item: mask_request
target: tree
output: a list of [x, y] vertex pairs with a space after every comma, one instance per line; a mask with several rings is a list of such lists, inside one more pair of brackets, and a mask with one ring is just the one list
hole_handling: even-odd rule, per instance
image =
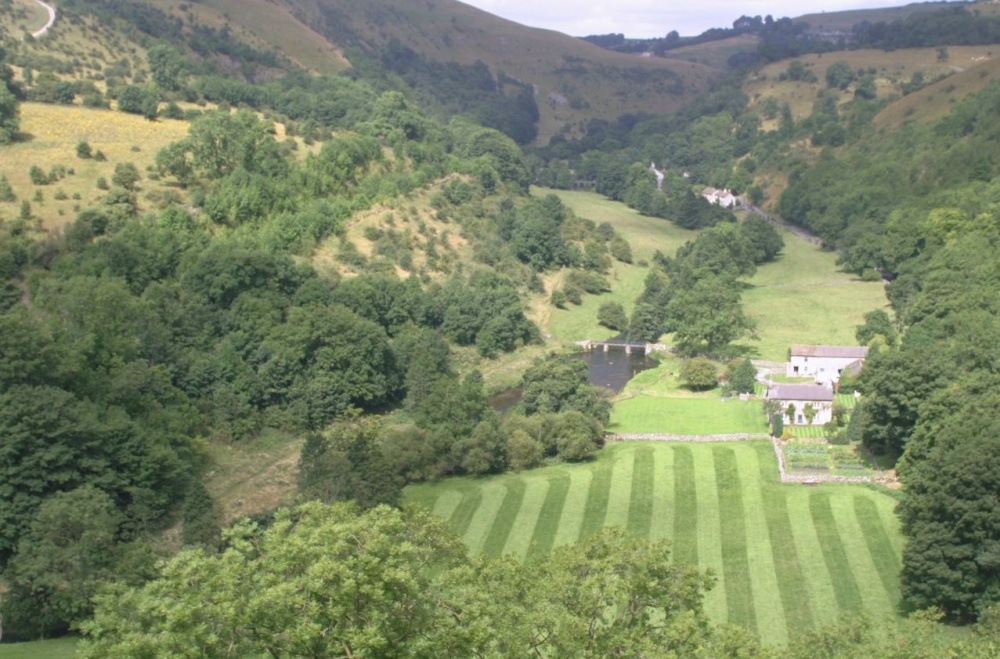
[[147, 59], [153, 80], [160, 88], [169, 91], [176, 91], [181, 88], [183, 81], [183, 74], [185, 65], [183, 57], [173, 47], [163, 44], [158, 44], [147, 50]]
[[652, 304], [640, 302], [636, 306], [629, 324], [628, 335], [631, 341], [655, 342], [663, 335], [663, 313]]
[[790, 403], [785, 407], [784, 412], [788, 419], [788, 423], [793, 425], [796, 423], [796, 419], [795, 415], [796, 411], [796, 407], [794, 403]]
[[138, 85], [129, 85], [120, 92], [117, 101], [117, 109], [122, 112], [142, 115], [150, 119], [155, 118], [156, 114], [156, 109], [159, 99], [157, 94]]
[[702, 358], [694, 358], [685, 360], [681, 368], [680, 377], [690, 389], [697, 390], [705, 390], [713, 388], [718, 384], [718, 374], [716, 366], [710, 359]]
[[113, 184], [131, 192], [136, 191], [136, 185], [142, 178], [136, 166], [130, 162], [125, 163], [120, 163], [116, 164], [112, 180]]
[[300, 458], [298, 481], [300, 494], [306, 499], [316, 499], [326, 503], [338, 501], [354, 501], [362, 510], [382, 504], [398, 505], [404, 483], [401, 477], [394, 472], [383, 456], [382, 447], [384, 432], [381, 420], [376, 417], [363, 417], [353, 410], [342, 417], [324, 434], [314, 433], [308, 436]]
[[780, 413], [775, 413], [770, 416], [771, 436], [780, 438], [784, 431], [784, 416]]
[[775, 260], [784, 248], [784, 241], [781, 235], [771, 223], [756, 215], [751, 215], [744, 220], [740, 226], [743, 235], [750, 245], [753, 262], [758, 265]]
[[817, 413], [816, 409], [812, 403], [806, 403], [803, 408], [802, 413], [805, 418], [808, 425], [811, 425]]
[[729, 364], [726, 371], [727, 389], [738, 394], [749, 394], [754, 392], [756, 383], [757, 370], [748, 357], [746, 359], [734, 361]]
[[[17, 139], [20, 127], [20, 105], [17, 96], [12, 92], [8, 88], [5, 84], [0, 84], [0, 145], [9, 144]], [[0, 68], [4, 68], [1, 63]]]
[[19, 636], [37, 638], [56, 633], [64, 633], [70, 625], [86, 619], [92, 610], [91, 600], [101, 585], [134, 576], [126, 573], [117, 574], [118, 562], [126, 547], [118, 543], [119, 528], [123, 520], [112, 499], [93, 486], [88, 485], [71, 491], [58, 493], [49, 498], [38, 508], [27, 532], [20, 540], [17, 553], [8, 564], [5, 575], [11, 588], [3, 607], [8, 629]]
[[876, 337], [881, 336], [889, 347], [895, 346], [897, 339], [897, 331], [887, 312], [881, 309], [877, 309], [869, 312], [864, 315], [864, 323], [856, 327], [856, 339], [860, 345], [869, 345]]
[[390, 656], [411, 657], [433, 655], [435, 622], [439, 615], [440, 586], [435, 575], [462, 560], [466, 548], [429, 513], [403, 512], [382, 505], [360, 515], [351, 503], [326, 506], [314, 501], [279, 513], [266, 531], [245, 520], [227, 533], [228, 550], [214, 557], [197, 550], [184, 550], [162, 568], [159, 577], [139, 589], [116, 588], [97, 598], [96, 616], [82, 627], [90, 640], [80, 644], [82, 656], [160, 656], [197, 654], [203, 656]]
[[324, 506], [315, 502], [279, 512], [274, 523], [264, 531], [244, 521], [229, 533], [229, 549], [216, 557], [188, 549], [160, 568], [160, 576], [141, 588], [116, 588], [98, 597], [95, 617], [82, 627], [87, 637], [78, 648], [83, 658], [103, 656], [287, 656], [498, 657], [551, 656], [583, 658], [645, 656], [757, 656], [760, 649], [744, 636], [738, 643], [731, 634], [715, 634], [702, 609], [702, 596], [714, 580], [672, 560], [667, 545], [630, 538], [618, 529], [608, 530], [524, 564], [511, 558], [469, 558], [462, 542], [429, 513], [379, 507], [360, 514], [348, 504]]
[[601, 304], [598, 311], [598, 323], [611, 329], [622, 331], [628, 328], [628, 319], [621, 304], [609, 301]]
[[844, 90], [855, 80], [855, 72], [849, 63], [842, 60], [838, 60], [828, 67], [825, 75], [825, 79], [828, 87], [835, 87]]
[[740, 300], [739, 285], [734, 279], [711, 276], [700, 279], [690, 288], [678, 291], [666, 308], [668, 327], [673, 328], [678, 346], [684, 353], [691, 354], [701, 351], [715, 354], [724, 349], [732, 342], [746, 336], [754, 336], [755, 322], [744, 314]]

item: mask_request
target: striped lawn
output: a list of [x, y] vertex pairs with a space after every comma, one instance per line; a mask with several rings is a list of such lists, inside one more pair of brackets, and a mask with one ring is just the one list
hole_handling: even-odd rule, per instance
[[865, 611], [878, 618], [896, 615], [902, 540], [892, 498], [865, 487], [833, 484], [817, 486], [781, 485], [769, 442], [680, 444], [651, 442], [614, 444], [605, 448], [594, 462], [559, 466], [482, 479], [457, 478], [409, 487], [404, 497], [444, 518], [463, 536], [472, 553], [490, 555], [509, 554], [526, 561], [543, 555], [556, 546], [576, 542], [606, 527], [620, 527], [633, 535], [653, 540], [670, 539], [675, 561], [715, 573], [717, 586], [705, 596], [705, 609], [713, 620], [741, 625], [758, 633], [765, 642], [780, 645], [795, 635], [836, 618], [842, 612]]

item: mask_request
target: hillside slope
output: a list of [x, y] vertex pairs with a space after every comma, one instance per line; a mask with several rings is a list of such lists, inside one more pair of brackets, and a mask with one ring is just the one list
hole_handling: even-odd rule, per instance
[[[227, 18], [231, 24], [267, 38], [277, 51], [293, 54], [301, 35], [321, 34], [333, 45], [348, 52], [350, 58], [380, 58], [393, 41], [431, 60], [471, 65], [483, 61], [495, 76], [499, 72], [533, 86], [541, 115], [539, 130], [541, 142], [561, 130], [577, 131], [582, 123], [592, 118], [613, 119], [625, 113], [652, 112], [672, 112], [706, 88], [719, 70], [697, 63], [678, 60], [641, 58], [610, 52], [557, 32], [525, 27], [452, 0], [433, 0], [417, 4], [402, 0], [374, 0], [362, 3], [339, 0], [281, 0], [271, 3], [258, 3], [268, 11], [266, 22], [256, 11], [247, 11], [245, 0], [211, 0], [199, 4]], [[179, 11], [180, 4], [173, 0], [155, 0], [159, 7]], [[264, 22], [270, 24], [265, 34]]]

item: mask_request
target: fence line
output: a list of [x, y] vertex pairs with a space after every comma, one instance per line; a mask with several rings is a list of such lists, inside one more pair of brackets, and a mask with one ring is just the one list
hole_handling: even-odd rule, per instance
[[605, 436], [606, 441], [622, 442], [627, 441], [701, 442], [706, 443], [749, 441], [770, 439], [777, 459], [780, 481], [784, 483], [815, 484], [822, 483], [868, 483], [880, 481], [885, 479], [877, 479], [867, 476], [847, 476], [832, 474], [796, 474], [788, 472], [784, 456], [779, 440], [766, 434], [742, 433], [734, 434], [698, 435], [663, 434], [609, 434]]

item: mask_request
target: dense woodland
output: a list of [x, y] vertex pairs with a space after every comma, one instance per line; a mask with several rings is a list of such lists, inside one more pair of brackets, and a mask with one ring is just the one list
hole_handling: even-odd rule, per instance
[[[361, 52], [350, 76], [309, 76], [272, 53], [242, 44], [226, 30], [187, 26], [142, 3], [78, 0], [62, 3], [69, 17], [95, 12], [146, 42], [151, 82], [125, 74], [107, 79], [107, 91], [44, 76], [44, 63], [23, 59], [15, 46], [0, 52], [0, 146], [19, 139], [19, 102], [83, 103], [147, 116], [177, 115], [189, 121], [188, 136], [159, 152], [152, 172], [120, 164], [100, 205], [82, 210], [63, 232], [39, 233], [27, 204], [0, 178], [0, 602], [5, 641], [84, 631], [83, 656], [241, 655], [302, 656], [743, 656], [996, 656], [1000, 594], [1000, 452], [994, 411], [1000, 390], [999, 195], [996, 149], [1000, 88], [992, 86], [957, 103], [943, 120], [876, 133], [869, 122], [885, 101], [866, 92], [865, 73], [832, 67], [826, 86], [858, 90], [846, 105], [821, 91], [810, 116], [796, 121], [786, 106], [750, 113], [738, 73], [674, 116], [629, 116], [590, 123], [581, 138], [559, 134], [543, 147], [523, 147], [537, 136], [538, 109], [529, 86], [478, 66], [443, 65], [398, 44], [377, 58]], [[822, 238], [860, 278], [886, 279], [894, 317], [873, 314], [858, 335], [873, 353], [858, 383], [865, 400], [853, 426], [869, 449], [896, 462], [904, 488], [898, 511], [908, 540], [903, 557], [903, 608], [915, 614], [896, 632], [859, 619], [804, 634], [786, 650], [764, 649], [745, 631], [710, 626], [700, 601], [713, 578], [670, 563], [668, 549], [608, 533], [534, 563], [468, 558], [459, 540], [428, 514], [399, 509], [401, 489], [409, 482], [587, 459], [600, 449], [611, 405], [587, 380], [583, 361], [551, 357], [523, 371], [521, 407], [503, 418], [490, 406], [480, 372], [456, 364], [456, 351], [491, 359], [540, 341], [540, 329], [525, 316], [525, 296], [543, 291], [540, 276], [561, 268], [568, 274], [549, 302], [560, 307], [605, 290], [611, 260], [632, 262], [631, 247], [610, 225], [578, 218], [554, 196], [529, 197], [529, 184], [568, 189], [581, 179], [648, 216], [701, 232], [674, 256], [656, 255], [633, 315], [602, 306], [601, 322], [645, 342], [670, 332], [683, 354], [723, 356], [755, 327], [741, 307], [742, 281], [784, 249], [780, 233], [760, 217], [741, 220], [696, 195], [697, 185], [726, 186]], [[227, 527], [202, 482], [208, 441], [239, 445], [267, 430], [305, 437], [296, 487], [302, 504]], [[458, 259], [447, 234], [406, 234], [390, 221], [368, 233], [375, 252], [366, 257], [347, 238], [348, 220], [381, 205], [407, 214], [408, 198], [429, 188], [436, 217], [471, 246], [472, 262]], [[992, 22], [979, 20], [971, 37], [960, 7], [936, 23], [925, 15], [856, 32], [856, 43], [881, 47], [992, 42]], [[191, 200], [139, 214], [136, 197], [144, 176], [170, 181]], [[307, 258], [330, 237], [349, 276], [317, 271]], [[779, 199], [766, 200], [757, 179], [761, 171], [782, 172], [789, 183]], [[273, 119], [318, 148], [306, 156], [273, 137]], [[162, 554], [160, 536], [178, 523], [185, 549], [173, 557]], [[975, 627], [956, 643], [935, 632], [938, 618]], [[32, 81], [16, 81], [4, 60], [36, 71]], [[797, 142], [819, 150], [812, 162], [792, 155]], [[182, 101], [222, 105], [222, 109], [179, 110]], [[648, 163], [667, 170], [660, 188]], [[220, 68], [222, 57], [239, 63], [238, 73]]]

